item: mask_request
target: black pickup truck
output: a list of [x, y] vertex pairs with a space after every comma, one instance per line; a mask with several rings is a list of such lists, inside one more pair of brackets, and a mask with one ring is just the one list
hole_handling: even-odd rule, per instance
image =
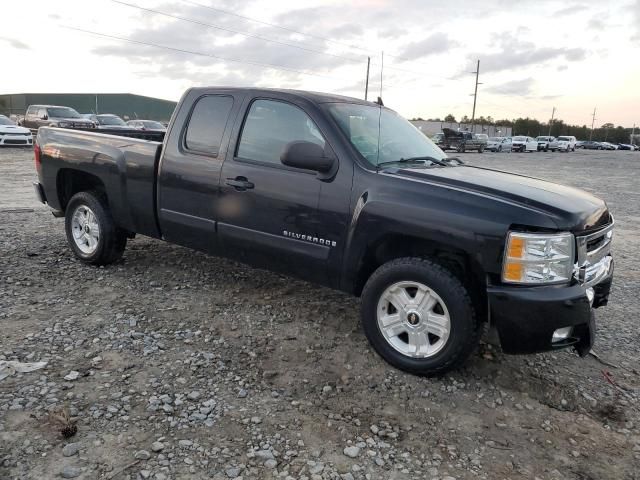
[[455, 131], [449, 128], [443, 128], [442, 130], [443, 136], [439, 143], [440, 148], [444, 151], [452, 149], [460, 153], [464, 153], [466, 151], [476, 150], [478, 153], [482, 153], [487, 147], [487, 135], [482, 135], [480, 136], [468, 131]]
[[361, 318], [364, 331], [375, 350], [393, 366], [418, 374], [434, 375], [455, 367], [471, 354], [487, 324], [496, 330], [503, 350], [508, 353], [534, 353], [573, 346], [582, 356], [590, 350], [595, 335], [594, 309], [607, 303], [613, 272], [611, 249], [613, 219], [605, 202], [583, 191], [520, 175], [466, 165], [445, 155], [434, 143], [394, 111], [377, 104], [340, 96], [288, 90], [217, 88], [197, 88], [186, 91], [175, 111], [163, 143], [59, 128], [40, 128], [34, 148], [37, 174], [36, 192], [64, 221], [69, 245], [78, 259], [91, 264], [108, 264], [121, 258], [128, 239], [138, 233], [291, 275], [361, 297]]

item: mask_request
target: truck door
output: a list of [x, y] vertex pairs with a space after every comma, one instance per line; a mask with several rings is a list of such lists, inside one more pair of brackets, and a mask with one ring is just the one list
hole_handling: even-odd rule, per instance
[[192, 90], [180, 104], [184, 106], [174, 117], [160, 164], [158, 176], [158, 217], [163, 239], [211, 253], [216, 253], [216, 217], [215, 206], [218, 193], [220, 173], [233, 122], [232, 119], [239, 110], [243, 95], [227, 93], [223, 91], [204, 95]]
[[311, 117], [298, 105], [273, 98], [257, 98], [249, 105], [243, 122], [239, 123], [231, 138], [236, 139], [235, 148], [230, 148], [222, 169], [218, 210], [218, 234], [224, 253], [246, 263], [290, 274], [319, 283], [327, 283], [328, 261], [336, 244], [336, 238], [327, 238], [327, 229], [323, 228], [326, 219], [317, 211], [322, 182], [315, 173], [282, 165], [280, 157], [287, 144], [296, 141], [313, 142], [324, 148], [328, 147], [324, 137]]

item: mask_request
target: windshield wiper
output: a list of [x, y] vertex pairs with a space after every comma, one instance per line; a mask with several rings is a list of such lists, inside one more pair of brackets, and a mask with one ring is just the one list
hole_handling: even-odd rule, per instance
[[386, 161], [378, 164], [377, 166], [378, 168], [382, 166], [393, 164], [402, 163], [425, 162], [430, 162], [435, 165], [444, 166], [448, 166], [448, 164], [442, 161], [430, 156], [415, 156], [417, 157], [402, 158], [398, 160], [390, 161]]
[[460, 159], [461, 158], [455, 157], [448, 157], [441, 160], [446, 163], [451, 164], [452, 161], [454, 161], [459, 165], [465, 165], [465, 162]]

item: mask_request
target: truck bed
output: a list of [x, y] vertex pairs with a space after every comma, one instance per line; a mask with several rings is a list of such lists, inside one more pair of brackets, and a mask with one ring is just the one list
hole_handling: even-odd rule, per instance
[[41, 178], [46, 199], [50, 206], [57, 210], [63, 211], [69, 198], [65, 198], [64, 186], [70, 182], [95, 182], [107, 192], [108, 201], [114, 220], [123, 229], [154, 237], [160, 237], [156, 212], [156, 187], [155, 176], [161, 152], [162, 142], [151, 141], [79, 130], [45, 127], [41, 127], [38, 132], [37, 142], [41, 151]]

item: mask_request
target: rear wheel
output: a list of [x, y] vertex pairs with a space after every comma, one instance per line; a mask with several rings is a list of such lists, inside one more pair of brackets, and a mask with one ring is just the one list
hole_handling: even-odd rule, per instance
[[457, 278], [444, 268], [425, 259], [408, 257], [391, 261], [378, 268], [367, 281], [362, 296], [362, 323], [366, 336], [377, 353], [393, 366], [411, 373], [430, 376], [444, 373], [461, 365], [470, 355], [478, 343], [481, 331], [472, 303], [467, 291]]
[[96, 265], [104, 265], [112, 263], [121, 257], [126, 246], [127, 238], [126, 233], [116, 225], [109, 211], [106, 199], [102, 193], [95, 191], [89, 192], [79, 192], [73, 196], [66, 207], [65, 220], [65, 229], [68, 242], [75, 256], [83, 262]]
[[480, 146], [478, 149], [478, 153], [483, 153], [484, 149], [484, 146]]

